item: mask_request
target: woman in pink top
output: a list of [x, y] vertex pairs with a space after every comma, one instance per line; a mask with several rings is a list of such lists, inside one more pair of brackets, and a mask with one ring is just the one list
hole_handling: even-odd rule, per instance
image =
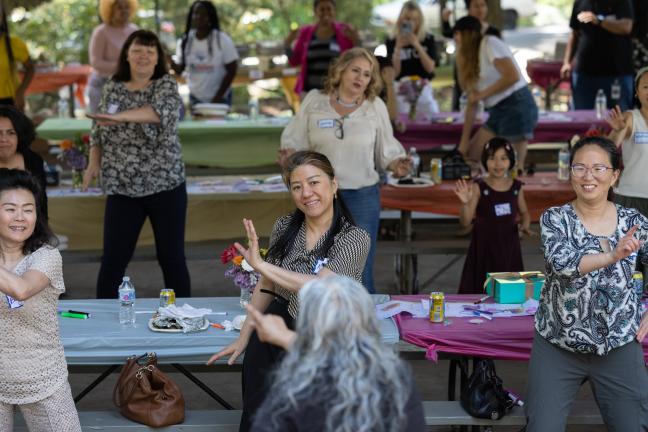
[[137, 9], [137, 0], [100, 0], [99, 11], [103, 23], [95, 28], [91, 37], [89, 49], [90, 64], [93, 68], [93, 72], [90, 78], [88, 95], [89, 99], [89, 112], [95, 113], [101, 98], [103, 87], [109, 77], [115, 72], [120, 51], [124, 42], [130, 34], [139, 28], [130, 22]]
[[349, 49], [360, 44], [360, 38], [358, 32], [351, 25], [335, 21], [335, 0], [314, 0], [314, 6], [315, 24], [307, 25], [292, 31], [284, 41], [289, 62], [293, 66], [302, 65], [295, 89], [296, 94], [304, 94], [313, 89], [322, 89], [330, 61]]

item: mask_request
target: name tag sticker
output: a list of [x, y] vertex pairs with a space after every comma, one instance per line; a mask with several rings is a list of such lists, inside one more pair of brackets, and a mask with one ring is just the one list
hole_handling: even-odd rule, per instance
[[634, 136], [634, 140], [635, 144], [648, 144], [648, 132], [635, 132]]
[[114, 114], [118, 112], [119, 106], [118, 104], [109, 104], [107, 108], [107, 113], [110, 114]]
[[318, 260], [315, 264], [313, 268], [313, 274], [318, 274], [321, 270], [328, 262], [329, 261], [328, 258], [323, 258], [325, 259]]
[[510, 203], [502, 203], [500, 204], [496, 204], [494, 207], [496, 216], [503, 216], [510, 215], [511, 213], [511, 208]]
[[6, 299], [10, 309], [16, 309], [22, 307], [24, 303], [15, 299], [8, 295], [6, 295]]
[[334, 126], [334, 120], [332, 119], [323, 119], [318, 121], [318, 127], [321, 128], [333, 128]]

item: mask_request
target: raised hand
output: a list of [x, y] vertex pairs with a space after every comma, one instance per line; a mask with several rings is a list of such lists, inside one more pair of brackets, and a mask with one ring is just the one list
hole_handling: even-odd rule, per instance
[[611, 109], [605, 119], [608, 124], [610, 125], [613, 130], [617, 131], [621, 131], [627, 127], [627, 120], [625, 116], [618, 105]]
[[641, 246], [641, 241], [635, 238], [634, 235], [640, 225], [636, 225], [629, 229], [625, 236], [621, 238], [615, 249], [612, 252], [612, 256], [616, 262], [627, 257], [633, 253], [638, 251]]
[[296, 335], [293, 331], [289, 330], [284, 321], [280, 316], [269, 314], [262, 314], [253, 306], [249, 304], [246, 307], [251, 326], [256, 329], [257, 335], [262, 342], [266, 342], [275, 345], [279, 346], [287, 350], [291, 345]]
[[463, 204], [467, 204], [472, 198], [474, 194], [474, 189], [473, 191], [472, 183], [467, 182], [463, 179], [459, 179], [455, 184], [454, 192], [458, 197]]
[[234, 243], [235, 248], [238, 250], [250, 266], [256, 270], [264, 261], [260, 254], [260, 250], [258, 240], [259, 240], [254, 226], [252, 220], [248, 219], [243, 219], [243, 223], [245, 228], [248, 239], [248, 248], [246, 248], [238, 242]]

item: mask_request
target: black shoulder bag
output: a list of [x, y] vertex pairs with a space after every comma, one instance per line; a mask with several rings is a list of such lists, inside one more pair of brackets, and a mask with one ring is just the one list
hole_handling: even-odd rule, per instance
[[513, 405], [502, 385], [502, 380], [497, 376], [493, 360], [487, 359], [480, 359], [476, 365], [474, 370], [461, 394], [461, 405], [472, 417], [497, 420], [503, 417], [506, 413]]

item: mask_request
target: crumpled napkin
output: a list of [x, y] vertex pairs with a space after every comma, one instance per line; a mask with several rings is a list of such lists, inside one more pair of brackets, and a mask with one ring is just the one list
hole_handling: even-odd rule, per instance
[[205, 324], [205, 315], [210, 314], [213, 310], [206, 308], [195, 308], [186, 303], [181, 307], [171, 305], [159, 308], [157, 316], [154, 318], [153, 323], [157, 328], [181, 328], [183, 333], [195, 332], [204, 330]]
[[225, 332], [226, 331], [238, 330], [240, 331], [247, 316], [245, 315], [237, 315], [232, 321], [226, 320], [221, 323], [224, 327]]

